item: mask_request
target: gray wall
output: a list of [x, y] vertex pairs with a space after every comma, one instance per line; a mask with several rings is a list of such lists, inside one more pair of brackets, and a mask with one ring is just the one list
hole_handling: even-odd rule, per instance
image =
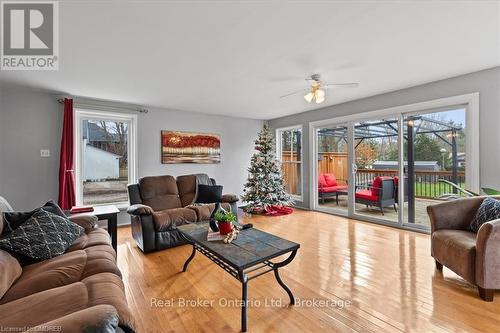
[[271, 127], [276, 128], [303, 124], [303, 147], [304, 173], [303, 180], [304, 202], [296, 205], [308, 208], [309, 204], [310, 186], [309, 182], [310, 168], [313, 167], [309, 158], [309, 122], [371, 111], [447, 97], [476, 92], [480, 92], [480, 183], [482, 187], [489, 187], [500, 188], [499, 166], [500, 162], [500, 112], [500, 67], [481, 71], [396, 91], [336, 105], [294, 115], [274, 119], [269, 121]]
[[[62, 110], [54, 97], [48, 94], [36, 92], [29, 92], [18, 89], [3, 88], [0, 108], [0, 149], [2, 157], [0, 161], [0, 173], [1, 195], [5, 197], [15, 209], [23, 210], [32, 209], [50, 199], [57, 200], [58, 190], [59, 148], [61, 138]], [[40, 149], [50, 149], [52, 155], [47, 158], [40, 158]]]
[[[183, 174], [204, 172], [215, 178], [224, 188], [226, 193], [242, 194], [255, 138], [263, 121], [247, 119], [208, 115], [198, 113], [154, 108], [150, 108], [149, 114], [138, 114], [138, 176], [169, 174], [176, 176]], [[0, 195], [4, 195], [16, 209], [23, 210], [31, 209], [50, 199], [57, 199], [58, 187], [59, 152], [62, 118], [62, 106], [56, 102], [56, 95], [17, 88], [4, 87], [0, 92], [0, 150], [1, 154], [0, 167]], [[174, 164], [162, 165], [160, 159], [160, 133], [161, 129], [170, 130], [179, 130], [217, 133], [221, 135], [222, 160], [221, 164]], [[40, 149], [51, 149], [51, 158], [40, 158]], [[129, 221], [125, 214], [121, 214], [120, 222]]]

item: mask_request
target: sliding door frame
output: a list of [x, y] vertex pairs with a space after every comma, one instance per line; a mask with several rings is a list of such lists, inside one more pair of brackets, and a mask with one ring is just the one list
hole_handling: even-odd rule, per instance
[[[463, 106], [466, 111], [466, 150], [467, 154], [466, 187], [479, 194], [480, 188], [480, 169], [479, 134], [479, 92], [466, 94], [382, 109], [365, 112], [356, 114], [309, 122], [309, 148], [310, 172], [309, 185], [311, 189], [309, 199], [311, 209], [331, 213], [331, 211], [318, 208], [317, 179], [317, 165], [315, 161], [317, 154], [317, 141], [316, 128], [323, 126], [348, 125], [349, 154], [349, 184], [353, 184], [352, 164], [354, 160], [353, 127], [355, 122], [370, 119], [391, 117], [398, 119], [398, 149], [399, 179], [403, 179], [403, 152], [404, 140], [402, 140], [403, 133], [403, 118], [410, 115], [422, 113], [426, 111], [435, 111], [441, 109], [446, 109], [456, 106]], [[401, 208], [398, 214], [399, 221], [394, 223], [381, 219], [355, 214], [354, 209], [354, 189], [349, 188], [348, 200], [349, 204], [347, 217], [350, 217], [375, 223], [420, 231], [428, 232], [427, 228], [421, 226], [408, 224], [403, 221], [403, 213]], [[403, 202], [404, 190], [401, 186], [398, 194], [399, 202]]]
[[[317, 172], [318, 158], [319, 151], [318, 150], [318, 137], [316, 134], [318, 128], [325, 127], [347, 127], [347, 142], [348, 166], [352, 165], [354, 161], [350, 141], [348, 138], [352, 135], [352, 130], [349, 122], [338, 122], [334, 119], [326, 122], [320, 121], [317, 126], [311, 127], [312, 122], [309, 127], [310, 143], [310, 152], [313, 152], [310, 156], [311, 169], [310, 175], [311, 179], [316, 180], [310, 182], [311, 189], [310, 194], [310, 205], [311, 209], [327, 213], [333, 213], [333, 214], [347, 217], [352, 215], [352, 206], [348, 204], [347, 211], [336, 208], [331, 208], [321, 207], [318, 203], [319, 198], [318, 193], [318, 176]], [[348, 203], [354, 198], [354, 191], [350, 191], [352, 186], [348, 185]], [[348, 167], [348, 184], [353, 184], [353, 178], [351, 168]]]

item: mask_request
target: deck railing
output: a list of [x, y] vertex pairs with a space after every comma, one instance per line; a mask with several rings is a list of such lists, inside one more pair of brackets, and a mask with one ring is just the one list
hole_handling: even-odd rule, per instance
[[[453, 193], [453, 187], [449, 185], [439, 181], [439, 179], [443, 179], [453, 182], [453, 176], [451, 171], [415, 171], [415, 196], [422, 198], [435, 198], [446, 193]], [[356, 178], [356, 185], [371, 183], [376, 176], [387, 176], [394, 177], [398, 175], [398, 171], [396, 170], [357, 169]], [[458, 186], [464, 186], [465, 182], [465, 172], [458, 172]]]
[[[438, 181], [440, 179], [444, 179], [453, 182], [451, 171], [415, 171], [415, 196], [422, 198], [435, 198], [443, 194], [453, 192], [453, 188], [449, 185]], [[329, 173], [334, 174], [339, 181], [345, 183], [348, 178], [348, 166], [347, 154], [341, 152], [337, 153], [319, 153], [318, 160], [318, 174], [325, 173]], [[289, 152], [284, 152], [282, 159], [282, 170], [288, 192], [296, 194], [301, 177], [300, 172], [300, 161], [297, 161], [296, 155]], [[375, 177], [380, 176], [388, 176], [393, 177], [398, 175], [398, 170], [357, 169], [356, 178], [356, 185], [365, 185], [372, 182]], [[459, 170], [458, 175], [458, 185], [463, 187], [465, 183], [465, 172]]]

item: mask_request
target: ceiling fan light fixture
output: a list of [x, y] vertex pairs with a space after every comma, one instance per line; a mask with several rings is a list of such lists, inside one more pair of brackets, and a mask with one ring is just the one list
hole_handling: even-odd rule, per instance
[[313, 99], [315, 96], [312, 92], [308, 92], [310, 93], [307, 93], [304, 97], [305, 100], [309, 103], [311, 103]]
[[325, 101], [325, 97], [323, 96], [317, 96], [315, 100], [316, 103], [319, 104]]
[[316, 90], [316, 98], [320, 98], [323, 97], [324, 99], [325, 95], [325, 91], [321, 89], [317, 89], [319, 90]]

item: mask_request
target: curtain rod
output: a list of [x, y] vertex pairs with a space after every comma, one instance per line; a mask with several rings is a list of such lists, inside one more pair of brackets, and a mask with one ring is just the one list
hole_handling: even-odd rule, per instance
[[[122, 106], [113, 106], [102, 104], [95, 104], [87, 103], [83, 102], [83, 103], [79, 102], [75, 102], [76, 105], [87, 107], [106, 108], [106, 109], [127, 110], [135, 111], [141, 113], [148, 114], [149, 110], [145, 108], [137, 108]], [[58, 103], [63, 104], [64, 102], [64, 98], [58, 98], [57, 101]]]

